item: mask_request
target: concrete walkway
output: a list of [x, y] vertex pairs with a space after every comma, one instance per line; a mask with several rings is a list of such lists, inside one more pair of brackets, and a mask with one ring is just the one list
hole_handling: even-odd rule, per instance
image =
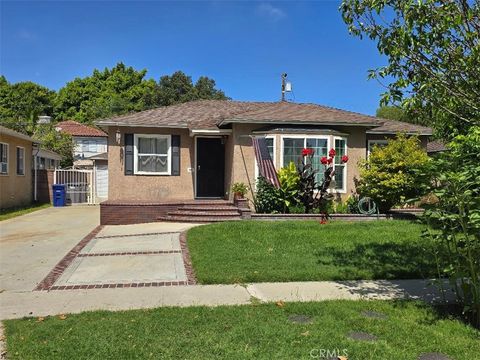
[[0, 292], [32, 291], [36, 286], [66, 254], [73, 247], [99, 224], [99, 206], [71, 206], [62, 208], [56, 208], [52, 207], [0, 222]]
[[[0, 294], [0, 320], [30, 316], [43, 316], [95, 310], [123, 310], [149, 308], [165, 306], [196, 306], [241, 305], [259, 302], [294, 301], [318, 301], [340, 299], [382, 299], [380, 300], [407, 298], [412, 299], [422, 299], [430, 302], [440, 300], [440, 295], [427, 281], [419, 280], [400, 280], [396, 281], [365, 281], [319, 282], [265, 283], [243, 285], [203, 285], [137, 288], [107, 289], [47, 291], [23, 292], [19, 293], [7, 292]], [[453, 298], [450, 293], [448, 297], [451, 301]]]

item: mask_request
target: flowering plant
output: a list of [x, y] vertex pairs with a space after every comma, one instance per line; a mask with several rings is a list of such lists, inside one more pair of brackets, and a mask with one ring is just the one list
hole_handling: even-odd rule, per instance
[[[319, 170], [313, 167], [314, 159], [314, 153], [313, 149], [303, 149], [299, 164], [297, 168], [300, 178], [299, 184], [300, 188], [298, 195], [301, 202], [304, 206], [306, 213], [310, 213], [313, 209], [320, 207], [333, 198], [333, 194], [328, 193], [328, 189], [332, 180], [335, 175], [334, 166], [334, 161], [336, 153], [335, 149], [332, 148], [328, 153], [328, 157], [324, 156], [320, 158], [320, 162], [324, 167], [324, 175], [321, 183], [317, 183], [316, 176]], [[341, 159], [342, 163], [346, 163], [348, 160], [348, 156], [344, 155]], [[323, 214], [326, 218], [327, 214]]]

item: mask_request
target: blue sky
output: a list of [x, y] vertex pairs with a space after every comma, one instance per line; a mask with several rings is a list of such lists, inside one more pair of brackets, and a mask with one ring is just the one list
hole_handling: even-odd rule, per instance
[[357, 39], [349, 34], [338, 10], [339, 1], [288, 2], [284, 1], [256, 2], [234, 1], [197, 1], [193, 2], [141, 1], [130, 2], [124, 1], [45, 1], [1, 1], [0, 72], [11, 82], [30, 80], [56, 90], [72, 79], [88, 75], [96, 68], [111, 67], [121, 61], [138, 69], [148, 68], [147, 77], [158, 80], [160, 76], [181, 70], [195, 78], [204, 74], [215, 79], [218, 87], [235, 100], [275, 101], [279, 99], [280, 73], [287, 72], [295, 92], [288, 98], [297, 102], [312, 102], [374, 115], [383, 89], [375, 80], [367, 80], [367, 70], [383, 65], [386, 61], [379, 54], [373, 41]]

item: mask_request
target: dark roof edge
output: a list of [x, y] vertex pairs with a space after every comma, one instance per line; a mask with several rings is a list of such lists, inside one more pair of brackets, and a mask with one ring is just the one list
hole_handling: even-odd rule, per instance
[[367, 129], [366, 133], [369, 134], [376, 135], [374, 134], [383, 135], [395, 135], [400, 133], [408, 135], [414, 135], [429, 136], [433, 135], [433, 132], [431, 131], [428, 132], [419, 130], [420, 131], [414, 132], [416, 131], [378, 131], [372, 130], [368, 131]]
[[102, 127], [114, 126], [123, 127], [136, 127], [157, 128], [172, 128], [189, 129], [188, 125], [181, 125], [175, 124], [177, 125], [169, 124], [161, 124], [157, 125], [153, 124], [135, 124], [127, 123], [113, 122], [99, 121], [94, 123], [97, 124], [95, 125]]
[[276, 120], [258, 120], [238, 119], [232, 118], [234, 119], [227, 119], [223, 120], [216, 125], [221, 126], [226, 125], [232, 123], [242, 123], [265, 124], [276, 124], [307, 125], [330, 126], [342, 126], [377, 127], [383, 125], [378, 123], [363, 123], [337, 122], [320, 122], [316, 121], [286, 120], [282, 121]]

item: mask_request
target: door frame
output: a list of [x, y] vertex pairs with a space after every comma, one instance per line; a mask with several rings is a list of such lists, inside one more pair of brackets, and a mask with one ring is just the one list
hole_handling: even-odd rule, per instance
[[[197, 173], [198, 175], [197, 168], [197, 151], [198, 153], [197, 140], [199, 138], [217, 138], [221, 139], [224, 137], [220, 135], [199, 135], [194, 137], [194, 145], [195, 149], [194, 154], [194, 198], [197, 199], [224, 199], [224, 195], [223, 197], [198, 197], [197, 194]], [[224, 172], [225, 170], [225, 165], [224, 163]], [[225, 189], [225, 182], [224, 184], [224, 191]]]

